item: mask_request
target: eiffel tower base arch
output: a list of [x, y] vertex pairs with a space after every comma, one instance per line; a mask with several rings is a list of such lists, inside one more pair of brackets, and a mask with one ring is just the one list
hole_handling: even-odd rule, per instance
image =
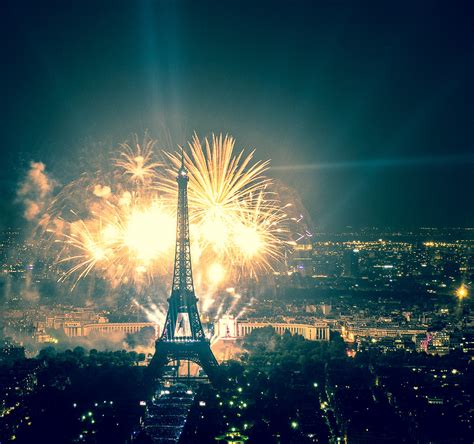
[[160, 340], [156, 341], [155, 353], [148, 367], [149, 376], [152, 380], [156, 381], [162, 376], [167, 364], [173, 361], [190, 361], [200, 366], [205, 372], [211, 383], [216, 381], [216, 375], [219, 365], [212, 352], [208, 341], [184, 341], [180, 342], [174, 341], [164, 341]]

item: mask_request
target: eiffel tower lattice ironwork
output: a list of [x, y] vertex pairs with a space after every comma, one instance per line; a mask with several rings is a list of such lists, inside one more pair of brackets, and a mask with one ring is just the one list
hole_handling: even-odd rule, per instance
[[149, 366], [149, 371], [154, 379], [161, 376], [165, 367], [169, 362], [185, 360], [197, 363], [212, 381], [218, 363], [210, 348], [210, 342], [206, 337], [203, 330], [197, 306], [197, 300], [194, 289], [191, 261], [187, 189], [189, 179], [187, 170], [184, 164], [184, 154], [182, 153], [181, 165], [176, 179], [178, 184], [177, 229], [173, 278], [171, 295], [168, 300], [169, 304], [168, 312], [161, 336], [156, 342], [155, 353]]

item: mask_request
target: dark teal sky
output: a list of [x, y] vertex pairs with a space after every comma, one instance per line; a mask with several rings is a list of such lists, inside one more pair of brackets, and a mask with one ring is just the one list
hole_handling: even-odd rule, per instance
[[472, 2], [412, 1], [408, 2], [298, 1], [275, 2], [189, 1], [166, 1], [62, 2], [3, 2], [1, 18], [2, 60], [2, 150], [4, 154], [1, 182], [3, 200], [0, 217], [0, 225], [15, 225], [18, 212], [13, 204], [15, 185], [31, 160], [42, 160], [62, 182], [75, 176], [81, 146], [92, 140], [123, 141], [131, 131], [141, 133], [147, 128], [167, 144], [170, 139], [180, 144], [196, 130], [202, 137], [213, 132], [227, 132], [235, 136], [239, 147], [256, 147], [259, 158], [271, 158], [275, 175], [300, 190], [302, 199], [316, 222], [329, 228], [347, 225], [442, 226], [474, 226], [474, 204], [472, 196], [473, 159], [474, 39]]

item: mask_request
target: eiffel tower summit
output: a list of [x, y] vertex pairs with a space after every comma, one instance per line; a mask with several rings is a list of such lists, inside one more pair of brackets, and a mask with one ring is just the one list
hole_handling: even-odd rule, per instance
[[161, 337], [156, 341], [155, 353], [149, 367], [151, 377], [155, 380], [161, 376], [166, 365], [173, 361], [189, 361], [198, 364], [212, 382], [218, 363], [210, 348], [210, 342], [206, 337], [203, 330], [197, 306], [197, 299], [195, 295], [192, 272], [190, 245], [187, 188], [189, 179], [188, 172], [184, 164], [184, 152], [182, 152], [181, 165], [176, 179], [178, 184], [177, 224], [174, 268], [171, 295], [168, 300], [169, 306], [167, 315]]

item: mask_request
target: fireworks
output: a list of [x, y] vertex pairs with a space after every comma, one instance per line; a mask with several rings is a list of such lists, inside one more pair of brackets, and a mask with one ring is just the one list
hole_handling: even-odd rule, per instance
[[[269, 168], [269, 161], [252, 163], [254, 151], [245, 156], [244, 151], [234, 154], [235, 139], [228, 136], [212, 136], [211, 140], [204, 139], [204, 147], [195, 134], [189, 145], [189, 154], [185, 154], [186, 165], [189, 171], [190, 179], [188, 198], [189, 202], [192, 240], [199, 245], [200, 261], [211, 264], [211, 281], [216, 281], [217, 269], [232, 270], [233, 275], [257, 276], [258, 272], [271, 267], [271, 262], [278, 257], [284, 235], [283, 223], [285, 216], [273, 194], [266, 190], [270, 180], [263, 175]], [[171, 164], [167, 169], [168, 176], [163, 180], [160, 190], [173, 201], [176, 194], [175, 172], [180, 163], [180, 155], [167, 153], [167, 157]]]
[[[204, 148], [195, 134], [189, 144], [190, 154], [185, 153], [186, 166], [189, 171], [190, 178], [189, 195], [189, 206], [194, 214], [203, 218], [211, 215], [215, 218], [224, 217], [233, 211], [237, 211], [251, 193], [263, 189], [270, 180], [262, 175], [269, 168], [269, 161], [252, 163], [254, 151], [244, 157], [244, 150], [234, 156], [235, 140], [229, 136], [212, 136], [211, 142], [206, 138]], [[167, 170], [173, 175], [165, 180], [165, 189], [176, 190], [176, 184], [173, 177], [180, 164], [180, 155], [167, 154], [167, 157], [171, 160], [173, 167]]]
[[224, 280], [225, 276], [225, 269], [220, 263], [216, 262], [207, 267], [207, 278], [209, 282], [213, 285], [218, 285]]
[[62, 279], [75, 275], [78, 281], [95, 268], [114, 285], [124, 282], [142, 283], [150, 278], [166, 273], [171, 265], [167, 262], [158, 260], [171, 257], [174, 241], [175, 219], [164, 205], [158, 200], [134, 200], [123, 204], [123, 197], [115, 198], [119, 203], [114, 203], [112, 199], [94, 205], [99, 207], [86, 219], [81, 219], [63, 224], [63, 233], [59, 235], [59, 240], [63, 247], [60, 263], [74, 264], [64, 275]]
[[121, 151], [119, 157], [115, 161], [115, 166], [124, 170], [124, 174], [128, 176], [133, 181], [143, 184], [147, 182], [152, 182], [156, 177], [156, 170], [160, 165], [160, 163], [153, 160], [153, 153], [156, 146], [156, 140], [154, 140], [145, 135], [145, 139], [141, 145], [138, 141], [137, 136], [134, 136], [132, 144], [124, 143], [120, 145]]
[[241, 209], [239, 217], [233, 226], [234, 241], [237, 248], [237, 260], [240, 264], [242, 269], [250, 269], [255, 275], [259, 270], [271, 269], [271, 263], [277, 259], [281, 253], [282, 239], [286, 232], [283, 222], [286, 216], [279, 208], [277, 202], [269, 197], [262, 189], [256, 196], [251, 195], [249, 199], [246, 207]]
[[[77, 254], [62, 259], [61, 262], [74, 261], [78, 262], [64, 274], [64, 278], [76, 272], [79, 272], [79, 279], [85, 276], [99, 263], [107, 258], [105, 244], [95, 237], [96, 231], [91, 229], [84, 221], [81, 220], [71, 225], [71, 234], [64, 234], [66, 244], [76, 250]], [[98, 234], [101, 234], [99, 229]]]
[[115, 286], [121, 283], [133, 283], [139, 285], [149, 282], [154, 276], [160, 276], [168, 273], [171, 266], [168, 259], [172, 254], [174, 244], [175, 220], [174, 209], [161, 199], [156, 190], [155, 185], [157, 178], [156, 168], [158, 164], [152, 150], [156, 143], [146, 137], [141, 145], [134, 139], [135, 152], [128, 144], [121, 145], [121, 152], [110, 163], [110, 170], [101, 169], [97, 172], [86, 172], [81, 177], [65, 186], [55, 198], [43, 216], [40, 223], [47, 236], [41, 236], [52, 240], [60, 249], [58, 253], [60, 269], [68, 268], [60, 279], [71, 278], [74, 284], [91, 272], [95, 272]]
[[[126, 282], [141, 285], [155, 278], [169, 278], [173, 261], [176, 218], [176, 171], [180, 161], [179, 154], [163, 153], [163, 163], [156, 159], [156, 142], [146, 136], [142, 144], [135, 137], [131, 144], [120, 144], [120, 152], [112, 158], [110, 170], [85, 174], [65, 187], [58, 195], [42, 219], [42, 225], [60, 247], [59, 264], [69, 267], [61, 279], [71, 278], [76, 282], [93, 271], [108, 279], [113, 286]], [[184, 159], [190, 175], [189, 191], [190, 226], [195, 280], [206, 294], [244, 277], [257, 276], [261, 271], [271, 269], [273, 262], [279, 258], [284, 236], [284, 214], [274, 196], [267, 189], [270, 180], [264, 176], [269, 162], [253, 162], [254, 151], [245, 156], [243, 151], [234, 154], [234, 138], [218, 136], [204, 142], [204, 147], [194, 135]]]

